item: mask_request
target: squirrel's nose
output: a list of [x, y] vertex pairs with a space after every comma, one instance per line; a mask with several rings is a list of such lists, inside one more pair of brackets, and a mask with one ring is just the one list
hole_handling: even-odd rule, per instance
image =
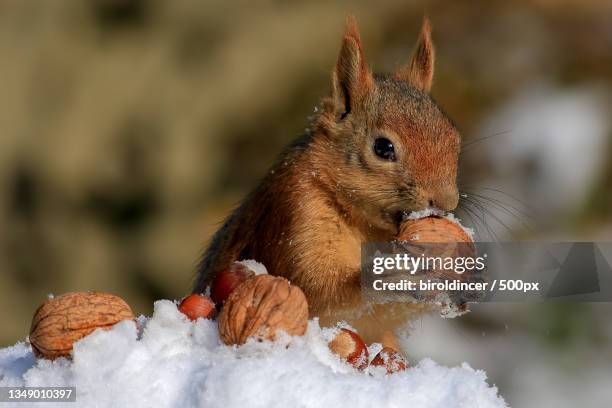
[[429, 206], [437, 208], [446, 211], [452, 211], [457, 207], [459, 199], [459, 195], [456, 187], [451, 189], [446, 189], [438, 191], [430, 196], [429, 201]]

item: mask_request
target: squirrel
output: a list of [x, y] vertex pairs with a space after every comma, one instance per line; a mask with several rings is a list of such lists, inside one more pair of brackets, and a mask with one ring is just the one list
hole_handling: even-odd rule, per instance
[[391, 242], [397, 234], [404, 213], [431, 208], [441, 211], [452, 211], [458, 205], [457, 168], [460, 146], [460, 134], [453, 123], [430, 96], [434, 69], [434, 52], [429, 21], [425, 16], [411, 62], [391, 75], [372, 74], [367, 66], [355, 17], [348, 17], [340, 51], [332, 74], [331, 95], [322, 100], [322, 109], [313, 118], [309, 131], [286, 148], [261, 182], [232, 213], [213, 237], [198, 267], [194, 292], [203, 292], [217, 274], [236, 260], [253, 259], [264, 264], [270, 274], [282, 276], [302, 289], [308, 300], [311, 317], [318, 316], [323, 327], [344, 319], [358, 330], [364, 340], [379, 342], [399, 350], [393, 331], [430, 309], [427, 305], [416, 303], [397, 305], [366, 305], [361, 301], [360, 280], [361, 244], [367, 242]]

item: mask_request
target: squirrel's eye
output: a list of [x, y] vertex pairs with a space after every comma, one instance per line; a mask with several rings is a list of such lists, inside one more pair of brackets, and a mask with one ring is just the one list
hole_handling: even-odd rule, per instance
[[396, 160], [394, 147], [391, 141], [387, 138], [379, 137], [374, 142], [374, 151], [376, 155], [383, 159], [391, 161], [395, 161]]

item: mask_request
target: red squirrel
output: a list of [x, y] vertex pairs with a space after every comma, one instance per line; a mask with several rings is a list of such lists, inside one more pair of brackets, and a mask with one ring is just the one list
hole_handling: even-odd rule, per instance
[[429, 307], [416, 303], [393, 305], [366, 305], [362, 303], [360, 288], [360, 250], [363, 242], [390, 242], [396, 237], [403, 213], [431, 208], [451, 212], [458, 204], [457, 169], [461, 134], [429, 95], [434, 73], [434, 50], [428, 18], [424, 19], [419, 39], [409, 64], [390, 75], [374, 75], [368, 70], [355, 18], [349, 17], [332, 78], [331, 95], [325, 98], [307, 133], [287, 147], [262, 181], [233, 212], [213, 237], [199, 266], [193, 292], [203, 292], [217, 273], [229, 267], [236, 260], [253, 259], [264, 264], [270, 274], [282, 276], [303, 290], [309, 302], [311, 317], [318, 316], [322, 325], [333, 324], [341, 319], [356, 327], [365, 341], [378, 341], [397, 349], [393, 331]]

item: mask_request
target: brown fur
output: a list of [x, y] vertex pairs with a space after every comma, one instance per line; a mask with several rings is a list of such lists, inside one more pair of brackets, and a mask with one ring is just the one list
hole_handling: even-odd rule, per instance
[[[322, 324], [327, 325], [343, 319], [356, 326], [366, 341], [378, 340], [395, 347], [388, 333], [427, 309], [424, 305], [364, 305], [360, 300], [360, 252], [362, 242], [389, 242], [397, 233], [401, 213], [434, 206], [447, 210], [455, 209], [457, 202], [456, 173], [460, 141], [459, 133], [426, 92], [430, 88], [433, 71], [433, 48], [426, 19], [411, 64], [392, 76], [373, 76], [367, 68], [356, 23], [350, 17], [332, 79], [332, 95], [323, 101], [323, 110], [315, 119], [309, 132], [286, 149], [261, 183], [232, 214], [214, 237], [201, 263], [194, 292], [202, 292], [215, 275], [238, 259], [254, 259], [264, 264], [271, 274], [283, 276], [303, 289], [308, 299], [312, 316], [320, 316]], [[397, 161], [391, 163], [376, 156], [372, 147], [375, 139], [382, 136], [394, 143]]]

